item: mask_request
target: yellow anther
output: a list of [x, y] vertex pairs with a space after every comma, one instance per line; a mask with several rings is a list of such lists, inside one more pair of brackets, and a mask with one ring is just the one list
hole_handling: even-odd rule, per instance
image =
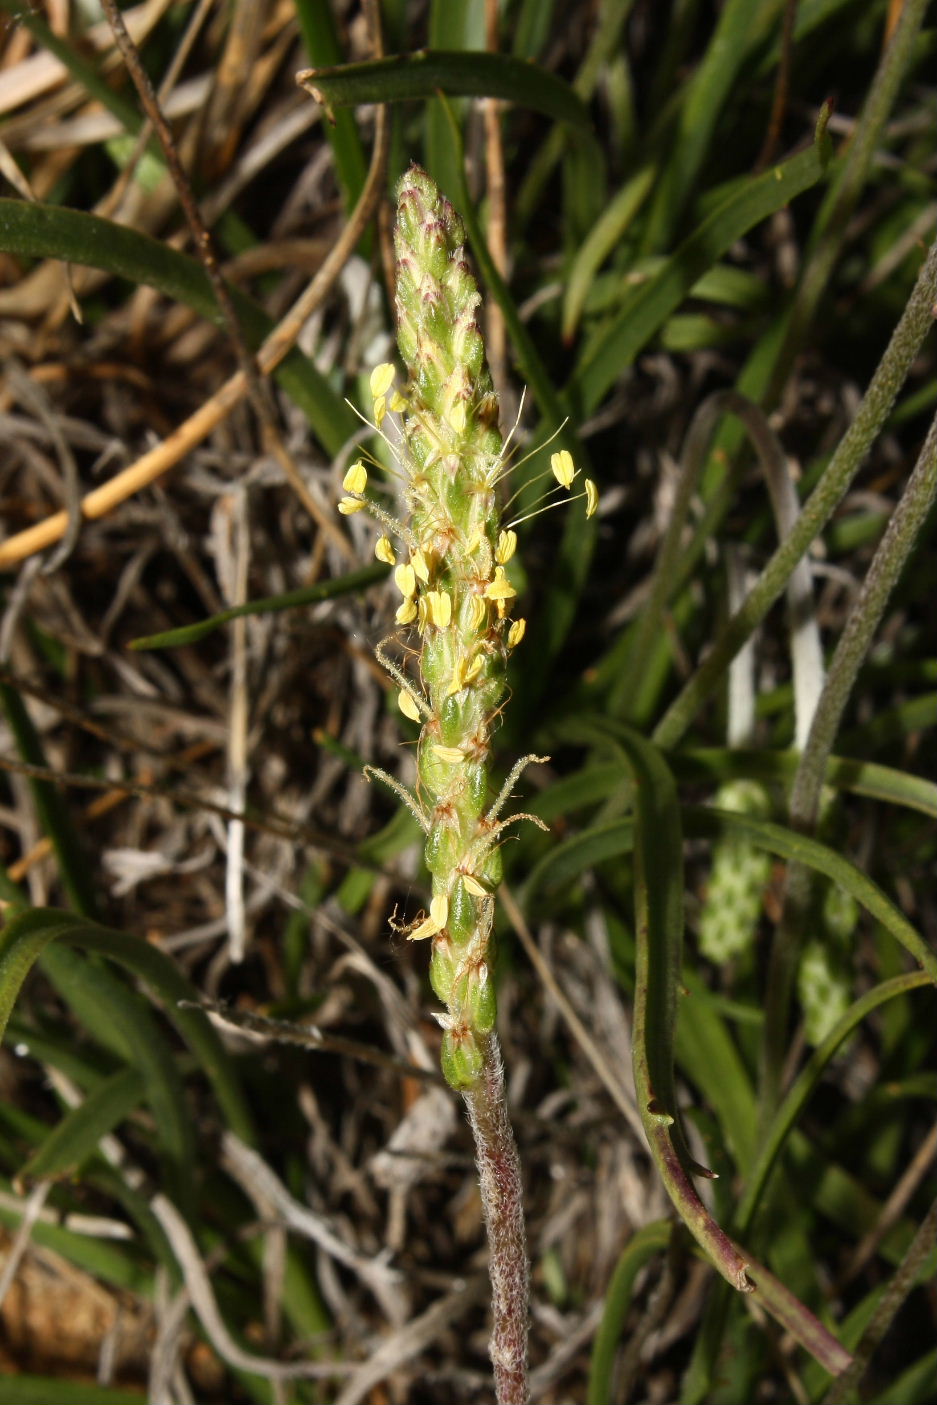
[[367, 507], [367, 502], [363, 499], [357, 499], [349, 497], [344, 497], [338, 503], [338, 510], [341, 515], [351, 515], [364, 509]]
[[386, 415], [386, 397], [382, 395], [375, 398], [373, 405], [375, 423], [378, 429], [380, 428]]
[[498, 537], [495, 550], [495, 560], [503, 566], [514, 556], [517, 545], [517, 533], [509, 528], [501, 531]]
[[396, 585], [405, 599], [410, 599], [416, 591], [416, 578], [413, 566], [409, 564], [397, 565], [394, 571], [394, 577]]
[[464, 681], [466, 685], [470, 684], [475, 681], [482, 671], [484, 664], [484, 659], [481, 654], [477, 654], [470, 662], [465, 670], [464, 677]]
[[489, 896], [488, 891], [474, 875], [463, 873], [461, 876], [464, 886], [473, 896], [480, 897], [484, 897]]
[[471, 555], [482, 543], [484, 539], [480, 528], [476, 527], [473, 531], [465, 547], [466, 554]]
[[412, 693], [407, 689], [400, 689], [398, 696], [398, 704], [402, 713], [411, 720], [418, 723], [421, 721], [421, 715], [415, 699]]
[[501, 602], [515, 597], [517, 592], [505, 575], [504, 566], [498, 565], [495, 569], [494, 577], [485, 588], [484, 596], [497, 602]]
[[421, 549], [417, 548], [415, 551], [411, 552], [410, 561], [416, 576], [424, 583], [428, 583], [429, 577], [429, 570], [425, 555]]
[[420, 940], [430, 937], [443, 930], [446, 924], [448, 916], [448, 897], [444, 894], [439, 894], [433, 897], [430, 906], [430, 914], [409, 935], [409, 940]]
[[367, 484], [368, 474], [365, 466], [359, 459], [347, 471], [343, 479], [343, 487], [346, 492], [353, 493], [363, 493]]
[[522, 616], [513, 621], [508, 632], [507, 641], [508, 647], [511, 649], [515, 648], [522, 640], [526, 631], [526, 621]]
[[473, 595], [469, 606], [466, 626], [473, 633], [479, 633], [487, 623], [488, 612], [485, 602], [479, 595]]
[[599, 496], [597, 488], [595, 484], [592, 480], [587, 478], [584, 484], [586, 499], [586, 517], [588, 518], [594, 515], [597, 510], [599, 501]]
[[447, 697], [455, 694], [471, 684], [478, 676], [483, 666], [483, 658], [477, 654], [469, 663], [464, 655], [460, 655], [454, 669], [451, 681], [446, 693]]
[[416, 618], [417, 612], [417, 607], [412, 599], [405, 599], [397, 609], [395, 617], [397, 623], [403, 625], [409, 624]]
[[386, 395], [395, 378], [395, 369], [392, 363], [381, 363], [373, 369], [370, 375], [369, 383], [372, 396], [375, 400]]
[[405, 397], [395, 388], [389, 402], [389, 409], [393, 412], [398, 414], [407, 408], [408, 403]]
[[465, 402], [461, 400], [458, 400], [453, 403], [448, 412], [447, 418], [452, 429], [457, 433], [462, 433], [465, 428], [467, 416]]
[[569, 489], [571, 485], [576, 472], [572, 457], [569, 451], [564, 449], [552, 454], [550, 462], [552, 471], [557, 480], [564, 488]]
[[380, 561], [391, 566], [395, 564], [396, 559], [392, 543], [386, 535], [380, 536], [375, 544], [374, 553], [376, 558]]
[[427, 607], [430, 621], [438, 628], [443, 629], [448, 627], [451, 620], [452, 604], [450, 595], [444, 591], [428, 591], [426, 595]]
[[434, 755], [440, 760], [446, 763], [455, 765], [463, 762], [465, 758], [463, 751], [460, 748], [447, 746], [439, 744], [433, 744], [431, 748]]
[[418, 609], [418, 629], [421, 635], [425, 632], [429, 616], [427, 603], [425, 595], [421, 595], [417, 601]]

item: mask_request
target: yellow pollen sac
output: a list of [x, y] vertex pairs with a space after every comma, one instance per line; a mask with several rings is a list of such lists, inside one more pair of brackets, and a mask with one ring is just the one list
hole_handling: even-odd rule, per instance
[[367, 506], [367, 502], [363, 499], [357, 499], [349, 497], [344, 497], [338, 503], [338, 510], [341, 515], [352, 515], [357, 512], [364, 510]]
[[479, 633], [487, 622], [487, 607], [483, 599], [476, 595], [471, 598], [466, 624], [469, 630], [474, 633]]
[[487, 585], [484, 592], [485, 597], [496, 602], [502, 602], [515, 597], [517, 592], [508, 580], [503, 566], [499, 565], [495, 569], [494, 577]]
[[370, 375], [369, 384], [372, 396], [375, 400], [379, 397], [384, 397], [393, 383], [395, 376], [395, 369], [392, 363], [381, 363], [373, 369]]
[[515, 553], [517, 545], [517, 533], [509, 528], [501, 531], [498, 537], [495, 550], [495, 561], [504, 566], [512, 558]]
[[464, 431], [467, 417], [466, 412], [466, 407], [464, 401], [459, 400], [454, 402], [449, 411], [447, 417], [451, 428], [457, 433], [461, 433]]
[[513, 621], [508, 632], [507, 641], [508, 647], [511, 649], [515, 648], [522, 640], [526, 631], [526, 620], [522, 617]]
[[415, 722], [421, 722], [421, 715], [415, 699], [412, 693], [407, 689], [401, 689], [398, 695], [398, 704], [402, 713], [408, 718]]
[[451, 621], [452, 605], [450, 594], [444, 591], [431, 591], [426, 593], [427, 607], [430, 621], [438, 628], [443, 629], [448, 627]]
[[481, 655], [476, 655], [469, 663], [465, 657], [460, 655], [454, 670], [452, 679], [446, 693], [447, 697], [455, 694], [471, 684], [479, 675], [483, 666], [483, 659]]
[[350, 467], [343, 478], [343, 489], [350, 493], [363, 493], [367, 484], [368, 475], [364, 464], [359, 460]]
[[490, 896], [489, 892], [473, 874], [462, 873], [461, 876], [463, 884], [470, 894], [476, 897], [483, 897]]
[[466, 545], [465, 550], [466, 554], [470, 555], [482, 544], [483, 536], [480, 528], [476, 527], [472, 533]]
[[409, 624], [416, 618], [417, 612], [417, 608], [412, 598], [403, 601], [396, 611], [395, 618], [397, 623], [403, 625]]
[[466, 758], [461, 748], [446, 746], [439, 744], [433, 744], [431, 748], [434, 755], [443, 762], [454, 765], [462, 763]]
[[484, 664], [484, 659], [481, 654], [477, 654], [468, 665], [465, 671], [464, 678], [465, 683], [469, 684], [475, 681], [482, 671]]
[[551, 469], [559, 484], [568, 490], [572, 483], [576, 472], [572, 457], [569, 451], [564, 449], [551, 455]]
[[386, 415], [386, 397], [382, 395], [375, 398], [373, 404], [375, 423], [378, 429], [380, 428]]
[[424, 583], [428, 583], [429, 577], [429, 570], [427, 561], [422, 549], [417, 548], [415, 551], [411, 552], [410, 561], [416, 576]]
[[417, 601], [418, 609], [418, 629], [421, 635], [425, 632], [429, 616], [427, 603], [425, 595], [421, 595]]
[[594, 515], [597, 510], [599, 501], [599, 497], [597, 488], [593, 480], [587, 478], [584, 483], [584, 487], [586, 495], [586, 517], [588, 518]]
[[407, 408], [408, 403], [405, 397], [399, 391], [395, 389], [390, 399], [389, 408], [392, 412], [398, 414]]
[[432, 936], [439, 932], [445, 927], [448, 916], [448, 897], [443, 894], [438, 894], [432, 900], [430, 906], [430, 914], [409, 935], [409, 940], [421, 940]]
[[413, 566], [408, 564], [403, 564], [396, 567], [394, 571], [394, 577], [396, 585], [405, 599], [409, 599], [414, 595], [416, 588], [416, 578]]
[[374, 553], [376, 558], [380, 561], [391, 566], [395, 564], [396, 559], [392, 543], [386, 535], [380, 536], [375, 544]]

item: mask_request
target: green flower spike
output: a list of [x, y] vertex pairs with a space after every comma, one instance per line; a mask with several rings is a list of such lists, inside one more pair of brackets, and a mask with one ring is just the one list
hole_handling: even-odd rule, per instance
[[[722, 839], [714, 847], [712, 868], [706, 901], [701, 914], [699, 933], [701, 950], [709, 960], [721, 964], [741, 955], [754, 945], [764, 892], [770, 875], [770, 857], [745, 839], [734, 837]], [[764, 787], [757, 781], [740, 779], [727, 782], [718, 792], [714, 802], [717, 808], [762, 818], [770, 814], [770, 798]]]
[[[500, 836], [511, 820], [498, 819], [510, 789], [533, 756], [516, 765], [501, 796], [488, 808], [490, 737], [504, 694], [507, 656], [523, 637], [526, 622], [510, 618], [516, 592], [506, 569], [518, 543], [515, 531], [501, 527], [496, 485], [504, 472], [503, 444], [497, 423], [498, 409], [476, 315], [481, 298], [464, 255], [464, 230], [458, 216], [425, 173], [413, 166], [399, 184], [396, 232], [398, 342], [410, 379], [405, 396], [395, 390], [393, 366], [378, 365], [370, 376], [375, 425], [382, 426], [389, 411], [400, 415], [401, 439], [394, 447], [403, 478], [407, 521], [393, 524], [379, 508], [375, 514], [399, 539], [399, 549], [383, 534], [375, 547], [377, 557], [391, 565], [400, 600], [395, 621], [418, 635], [419, 684], [408, 677], [379, 650], [378, 657], [399, 685], [398, 703], [405, 716], [422, 724], [417, 754], [420, 800], [373, 767], [368, 769], [400, 794], [427, 832], [425, 859], [432, 878], [431, 910], [406, 932], [411, 940], [431, 940], [430, 974], [434, 991], [448, 1008], [437, 1017], [443, 1029], [442, 1068], [451, 1086], [464, 1090], [475, 1085], [482, 1071], [483, 1043], [495, 1022], [495, 993], [490, 963], [494, 894], [501, 875]], [[358, 463], [346, 473], [340, 509], [345, 515], [374, 506], [366, 495], [367, 474]], [[569, 482], [575, 472], [567, 452]]]

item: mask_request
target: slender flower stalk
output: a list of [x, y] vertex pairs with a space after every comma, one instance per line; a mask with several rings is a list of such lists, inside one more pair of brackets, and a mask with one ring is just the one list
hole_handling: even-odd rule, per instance
[[[407, 517], [399, 522], [367, 493], [367, 467], [358, 461], [345, 474], [341, 514], [369, 510], [384, 527], [374, 552], [391, 567], [401, 599], [396, 616], [418, 665], [418, 678], [408, 674], [379, 647], [376, 655], [398, 685], [399, 709], [422, 727], [417, 749], [418, 794], [374, 767], [367, 770], [390, 786], [415, 816], [426, 834], [425, 861], [433, 882], [429, 911], [401, 930], [412, 940], [430, 942], [430, 984], [443, 1005], [441, 1063], [447, 1081], [464, 1095], [475, 1139], [490, 1251], [494, 1324], [491, 1346], [498, 1403], [515, 1405], [528, 1399], [526, 1363], [528, 1283], [519, 1162], [505, 1101], [500, 1055], [494, 1031], [496, 1008], [491, 946], [495, 890], [501, 878], [500, 844], [505, 827], [528, 815], [501, 816], [517, 780], [529, 762], [547, 759], [526, 755], [515, 765], [493, 803], [489, 795], [491, 738], [504, 697], [506, 660], [525, 635], [525, 620], [511, 617], [517, 593], [508, 571], [518, 543], [512, 524], [502, 525], [497, 488], [506, 471], [505, 447], [498, 426], [498, 409], [476, 315], [481, 298], [465, 258], [462, 221], [425, 173], [414, 165], [400, 181], [395, 235], [398, 344], [410, 379], [403, 394], [395, 388], [395, 371], [389, 363], [376, 367], [370, 378], [375, 427], [400, 423], [397, 442], [384, 435], [399, 465]], [[558, 451], [550, 459], [557, 492], [568, 493], [578, 475], [568, 451]], [[598, 492], [588, 479], [582, 492], [589, 515], [596, 510]]]

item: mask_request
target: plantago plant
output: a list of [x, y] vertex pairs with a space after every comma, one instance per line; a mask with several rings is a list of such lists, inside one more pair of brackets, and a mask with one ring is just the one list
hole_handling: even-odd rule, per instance
[[[371, 375], [375, 423], [380, 429], [389, 411], [399, 413], [402, 432], [394, 448], [409, 518], [398, 522], [367, 496], [367, 468], [359, 461], [346, 473], [340, 513], [370, 509], [386, 529], [376, 543], [377, 558], [392, 565], [401, 600], [395, 619], [414, 641], [419, 677], [411, 680], [379, 647], [377, 655], [399, 686], [399, 706], [407, 717], [422, 724], [417, 756], [418, 793], [414, 795], [393, 778], [370, 767], [404, 801], [426, 834], [425, 860], [433, 881], [429, 913], [403, 930], [411, 941], [429, 941], [431, 987], [447, 1008], [436, 1016], [442, 1028], [442, 1069], [449, 1084], [463, 1093], [475, 1137], [491, 1256], [494, 1326], [491, 1348], [499, 1402], [526, 1401], [527, 1267], [517, 1151], [505, 1104], [500, 1055], [494, 1030], [496, 1007], [491, 945], [495, 889], [501, 877], [500, 841], [505, 827], [528, 815], [502, 816], [515, 783], [529, 762], [548, 759], [529, 755], [517, 761], [493, 802], [489, 796], [491, 739], [504, 695], [507, 658], [524, 637], [525, 620], [511, 615], [517, 593], [507, 570], [517, 547], [517, 533], [500, 521], [499, 484], [507, 472], [498, 411], [476, 312], [481, 299], [464, 254], [464, 231], [459, 217], [425, 173], [414, 165], [400, 182], [395, 236], [398, 343], [410, 379], [404, 395], [394, 388], [394, 367], [383, 363]], [[552, 471], [562, 489], [569, 490], [577, 473], [567, 450], [552, 455]], [[596, 509], [596, 488], [586, 479], [586, 512]]]

